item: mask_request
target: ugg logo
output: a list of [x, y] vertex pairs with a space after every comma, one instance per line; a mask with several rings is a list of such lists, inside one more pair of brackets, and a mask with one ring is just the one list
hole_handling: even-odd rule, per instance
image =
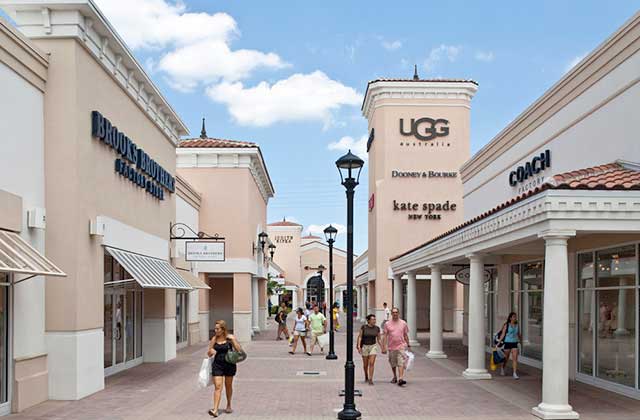
[[412, 118], [409, 131], [405, 131], [404, 126], [404, 119], [400, 119], [400, 134], [404, 136], [415, 136], [417, 139], [426, 141], [434, 139], [437, 137], [445, 137], [449, 135], [450, 128], [448, 127], [449, 121], [445, 119], [434, 119], [427, 117], [416, 119]]

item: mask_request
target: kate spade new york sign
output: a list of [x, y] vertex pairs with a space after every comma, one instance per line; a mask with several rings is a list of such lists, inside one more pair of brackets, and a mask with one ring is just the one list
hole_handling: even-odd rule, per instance
[[448, 200], [444, 202], [430, 202], [416, 203], [408, 201], [409, 202], [399, 202], [393, 199], [393, 212], [406, 212], [408, 220], [441, 220], [443, 213], [451, 212], [455, 212], [458, 204], [452, 203]]

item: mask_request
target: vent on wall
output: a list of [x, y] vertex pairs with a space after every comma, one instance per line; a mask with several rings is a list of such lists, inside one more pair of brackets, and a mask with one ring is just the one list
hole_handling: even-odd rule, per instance
[[44, 208], [34, 208], [27, 211], [27, 225], [29, 228], [40, 229], [46, 229], [46, 212]]

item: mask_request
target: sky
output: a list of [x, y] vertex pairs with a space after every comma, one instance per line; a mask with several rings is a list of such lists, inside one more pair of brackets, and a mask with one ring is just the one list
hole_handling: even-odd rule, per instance
[[[366, 161], [367, 123], [360, 110], [367, 81], [382, 77], [412, 77], [415, 63], [422, 78], [461, 78], [477, 80], [480, 89], [472, 101], [471, 122], [472, 153], [476, 152], [639, 9], [640, 1], [495, 1], [491, 2], [406, 0], [402, 2], [325, 0], [321, 2], [244, 0], [95, 0], [188, 127], [193, 138], [199, 136], [201, 120], [205, 116], [208, 136], [259, 143], [277, 193], [268, 205], [268, 222], [286, 219], [305, 225], [305, 232], [323, 236], [321, 230], [330, 222], [341, 229], [336, 246], [345, 248], [346, 199], [334, 161], [350, 148]], [[354, 250], [358, 254], [367, 249], [367, 175], [365, 166], [355, 196]]]

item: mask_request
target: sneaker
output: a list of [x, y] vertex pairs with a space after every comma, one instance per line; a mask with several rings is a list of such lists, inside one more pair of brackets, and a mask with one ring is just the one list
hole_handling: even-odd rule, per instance
[[513, 374], [513, 378], [517, 380], [518, 378], [519, 380], [519, 377], [515, 371]]
[[506, 376], [505, 375], [504, 367], [501, 367], [500, 371], [500, 375], [502, 376]]
[[404, 379], [399, 379], [397, 384], [402, 387], [403, 386], [407, 383]]

